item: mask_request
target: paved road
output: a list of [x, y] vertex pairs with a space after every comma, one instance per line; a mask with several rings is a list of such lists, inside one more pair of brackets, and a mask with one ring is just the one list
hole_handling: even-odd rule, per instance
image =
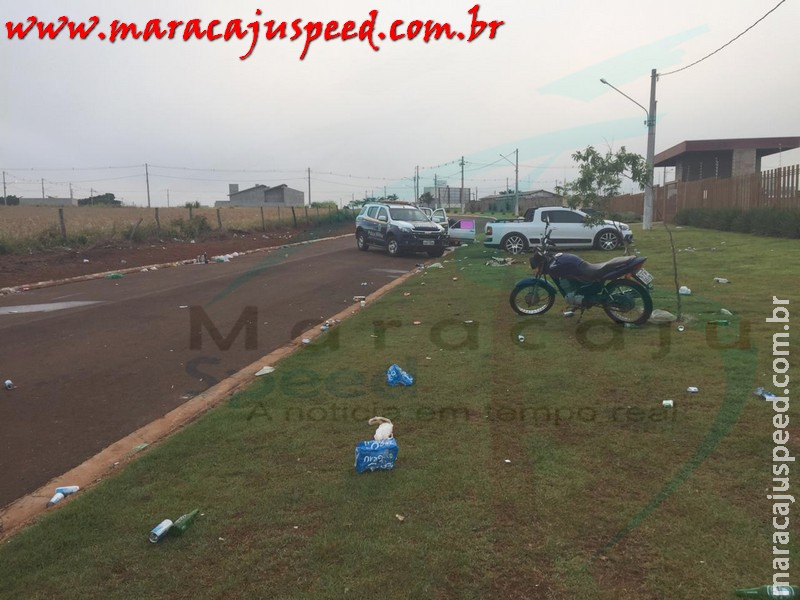
[[[426, 256], [391, 257], [380, 251], [359, 252], [351, 236], [238, 257], [224, 264], [192, 265], [129, 274], [122, 278], [75, 282], [0, 298], [0, 381], [10, 377], [18, 388], [11, 391], [0, 390], [0, 507], [32, 491], [126, 435], [165, 414], [187, 400], [352, 304], [353, 295], [366, 295], [412, 269]], [[256, 320], [255, 339], [248, 339], [246, 326], [236, 337], [232, 334], [237, 323], [244, 326], [246, 320]], [[206, 318], [208, 326], [194, 328], [202, 333], [192, 339], [192, 324]], [[219, 335], [217, 344], [209, 331], [215, 327]]]

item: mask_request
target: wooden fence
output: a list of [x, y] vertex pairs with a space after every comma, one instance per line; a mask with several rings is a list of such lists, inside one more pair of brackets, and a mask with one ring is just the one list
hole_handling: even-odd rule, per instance
[[[676, 212], [688, 208], [736, 208], [742, 210], [767, 207], [800, 209], [800, 164], [743, 176], [721, 179], [714, 178], [684, 182], [673, 182], [654, 188], [654, 220], [673, 222]], [[609, 202], [609, 210], [613, 212], [630, 212], [641, 215], [643, 211], [644, 193], [619, 196]]]

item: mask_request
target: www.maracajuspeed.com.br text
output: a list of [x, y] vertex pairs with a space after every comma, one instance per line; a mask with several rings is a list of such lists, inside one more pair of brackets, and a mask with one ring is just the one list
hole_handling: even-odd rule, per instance
[[[302, 61], [307, 55], [311, 44], [317, 40], [342, 42], [353, 40], [367, 43], [371, 49], [378, 52], [380, 42], [386, 40], [397, 42], [452, 40], [473, 42], [486, 32], [488, 39], [494, 39], [504, 21], [498, 20], [485, 21], [477, 17], [481, 6], [477, 4], [467, 11], [470, 19], [464, 31], [455, 28], [448, 23], [417, 19], [406, 21], [399, 19], [393, 20], [386, 31], [378, 30], [378, 10], [371, 10], [363, 21], [307, 21], [300, 18], [292, 20], [255, 20], [248, 22], [238, 18], [225, 21], [214, 19], [205, 21], [201, 19], [175, 20], [150, 19], [143, 25], [114, 19], [105, 30], [100, 27], [101, 19], [97, 16], [91, 16], [85, 21], [75, 21], [63, 16], [54, 21], [43, 21], [32, 15], [22, 22], [7, 21], [6, 26], [8, 39], [24, 40], [28, 39], [53, 40], [61, 36], [74, 40], [85, 40], [90, 37], [111, 42], [134, 40], [138, 41], [163, 40], [249, 41], [249, 49], [238, 58], [244, 60], [251, 56], [261, 36], [268, 42], [279, 40], [300, 41], [304, 44], [299, 57]], [[255, 14], [257, 18], [262, 16], [262, 9], [256, 9]]]

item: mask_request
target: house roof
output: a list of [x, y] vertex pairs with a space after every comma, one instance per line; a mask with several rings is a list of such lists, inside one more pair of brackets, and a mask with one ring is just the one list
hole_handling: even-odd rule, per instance
[[761, 157], [800, 147], [800, 137], [774, 137], [770, 138], [744, 138], [701, 140], [691, 140], [682, 142], [654, 156], [654, 167], [668, 167], [675, 166], [679, 158], [685, 154], [703, 152], [717, 152], [739, 150], [755, 150], [758, 157]]
[[230, 196], [233, 196], [239, 194], [245, 193], [255, 189], [262, 189], [266, 190], [271, 189], [286, 188], [289, 186], [286, 184], [281, 184], [274, 186], [267, 186], [263, 184], [257, 184], [252, 187], [227, 194]]

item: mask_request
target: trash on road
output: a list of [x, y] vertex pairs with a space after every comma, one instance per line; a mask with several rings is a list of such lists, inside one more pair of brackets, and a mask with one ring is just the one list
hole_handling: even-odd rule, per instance
[[110, 273], [104, 278], [109, 279], [120, 279], [124, 277], [123, 273], [117, 272], [112, 272], [114, 273]]
[[403, 385], [406, 386], [411, 386], [414, 381], [413, 377], [396, 364], [392, 364], [387, 371], [387, 381], [388, 385], [393, 386]]
[[679, 294], [684, 295], [691, 295], [691, 289], [686, 286], [681, 286], [679, 289]]
[[687, 392], [692, 393], [697, 393], [699, 392], [699, 388], [694, 386], [691, 386], [687, 388]]
[[262, 376], [268, 374], [269, 374], [275, 371], [275, 368], [271, 366], [265, 366], [255, 373], [255, 376]]
[[715, 283], [724, 284], [726, 284], [731, 283], [729, 282], [731, 281], [726, 278], [719, 277], [715, 277], [714, 280]]
[[61, 492], [56, 492], [47, 503], [48, 507], [52, 506], [58, 503], [65, 498], [65, 494]]
[[673, 400], [671, 400], [667, 399], [669, 400], [665, 400], [662, 402], [662, 406], [666, 408], [671, 408], [675, 405], [674, 404]]
[[16, 387], [11, 379], [7, 379], [4, 381], [4, 385], [5, 389], [10, 390], [14, 389]]
[[427, 266], [428, 269], [435, 268], [443, 268], [443, 264], [438, 262]]
[[70, 486], [63, 486], [55, 488], [55, 493], [60, 493], [66, 495], [74, 494], [79, 491], [80, 487], [76, 485]]

